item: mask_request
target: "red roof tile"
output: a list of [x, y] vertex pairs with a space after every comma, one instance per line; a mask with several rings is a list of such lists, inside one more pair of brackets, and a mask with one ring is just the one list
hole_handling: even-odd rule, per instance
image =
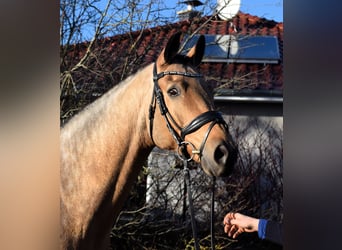
[[[272, 35], [278, 38], [281, 57], [279, 64], [229, 63], [206, 62], [201, 64], [201, 72], [205, 75], [214, 88], [239, 90], [244, 89], [277, 91], [282, 93], [283, 87], [283, 69], [282, 64], [283, 32], [283, 24], [248, 14], [240, 12], [229, 22], [220, 20], [215, 17], [203, 17], [199, 19], [187, 20], [134, 32], [115, 36], [98, 41], [96, 47], [100, 54], [97, 58], [89, 61], [89, 67], [101, 67], [103, 71], [111, 72], [109, 77], [99, 77], [96, 80], [89, 76], [89, 81], [96, 82], [101, 80], [105, 91], [120, 81], [140, 68], [150, 63], [155, 61], [157, 57], [166, 44], [171, 35], [179, 31], [189, 34], [195, 31], [200, 34], [230, 34], [234, 33], [244, 35]], [[84, 44], [78, 44], [69, 54], [72, 60], [81, 57]], [[106, 84], [102, 82], [107, 80]]]

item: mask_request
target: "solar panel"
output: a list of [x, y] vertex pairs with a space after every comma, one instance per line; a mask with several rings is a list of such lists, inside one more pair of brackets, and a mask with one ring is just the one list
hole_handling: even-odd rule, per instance
[[[224, 62], [247, 63], [278, 63], [280, 59], [278, 40], [276, 36], [245, 36], [223, 35], [205, 35], [206, 41], [206, 47], [203, 62]], [[191, 47], [195, 45], [199, 35], [195, 35], [192, 37], [186, 37], [183, 49], [181, 53], [185, 54]]]

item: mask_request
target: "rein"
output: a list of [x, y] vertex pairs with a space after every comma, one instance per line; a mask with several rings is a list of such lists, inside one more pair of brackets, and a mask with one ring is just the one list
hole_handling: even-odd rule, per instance
[[[203, 77], [201, 74], [195, 74], [186, 72], [172, 71], [168, 71], [157, 73], [157, 67], [154, 63], [153, 72], [153, 76], [154, 88], [151, 102], [149, 110], [150, 130], [150, 136], [153, 142], [153, 122], [156, 105], [158, 103], [160, 111], [166, 122], [167, 127], [178, 146], [177, 152], [180, 159], [183, 160], [185, 181], [187, 186], [187, 191], [191, 218], [192, 230], [195, 243], [195, 249], [199, 250], [199, 246], [196, 227], [192, 198], [190, 182], [190, 175], [188, 166], [188, 162], [192, 161], [195, 154], [198, 154], [200, 158], [206, 142], [211, 131], [215, 124], [221, 124], [228, 132], [228, 126], [218, 111], [208, 111], [203, 113], [192, 120], [189, 124], [184, 127], [179, 126], [167, 109], [162, 92], [158, 83], [159, 79], [167, 75], [180, 75], [186, 77], [198, 78]], [[185, 141], [185, 136], [189, 134], [193, 133], [209, 122], [211, 123], [203, 139], [199, 150], [198, 151], [191, 142]], [[214, 239], [214, 203], [215, 181], [215, 177], [213, 177], [212, 182], [211, 218], [211, 246], [213, 250], [215, 246]], [[188, 145], [192, 148], [191, 155], [186, 151]], [[174, 127], [175, 127], [180, 131], [179, 135]]]

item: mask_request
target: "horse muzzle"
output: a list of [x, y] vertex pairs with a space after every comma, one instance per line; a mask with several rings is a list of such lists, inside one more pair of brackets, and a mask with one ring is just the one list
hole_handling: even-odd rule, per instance
[[207, 175], [212, 176], [221, 177], [225, 177], [231, 174], [233, 170], [235, 164], [237, 160], [238, 150], [236, 145], [229, 141], [229, 142], [222, 141], [218, 143], [217, 142], [215, 146], [211, 146], [213, 143], [208, 144], [206, 148], [202, 153], [201, 162], [202, 168]]
[[[194, 155], [199, 155], [200, 160], [203, 170], [210, 176], [226, 176], [230, 174], [237, 159], [238, 151], [235, 143], [229, 133], [228, 126], [219, 112], [215, 111], [209, 111], [202, 114], [196, 118], [181, 130], [181, 137], [183, 141], [179, 146], [178, 151], [178, 155], [184, 160], [191, 161]], [[209, 123], [209, 126], [200, 146], [198, 150], [190, 142], [184, 141], [185, 136], [194, 132], [201, 128], [204, 125]], [[217, 131], [218, 135], [214, 136], [209, 139], [213, 129]]]

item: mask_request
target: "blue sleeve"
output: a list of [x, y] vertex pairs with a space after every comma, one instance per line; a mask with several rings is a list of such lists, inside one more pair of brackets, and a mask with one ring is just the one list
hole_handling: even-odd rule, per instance
[[265, 239], [266, 235], [266, 231], [267, 221], [268, 220], [262, 219], [259, 220], [258, 229], [258, 235], [260, 239]]
[[279, 223], [275, 221], [268, 221], [267, 224], [265, 234], [265, 239], [281, 245], [283, 244], [282, 237], [282, 224]]
[[274, 221], [269, 221], [264, 219], [260, 219], [259, 221], [258, 228], [258, 235], [260, 239], [265, 239], [277, 244], [281, 245], [283, 244], [282, 237], [282, 224], [279, 223]]

